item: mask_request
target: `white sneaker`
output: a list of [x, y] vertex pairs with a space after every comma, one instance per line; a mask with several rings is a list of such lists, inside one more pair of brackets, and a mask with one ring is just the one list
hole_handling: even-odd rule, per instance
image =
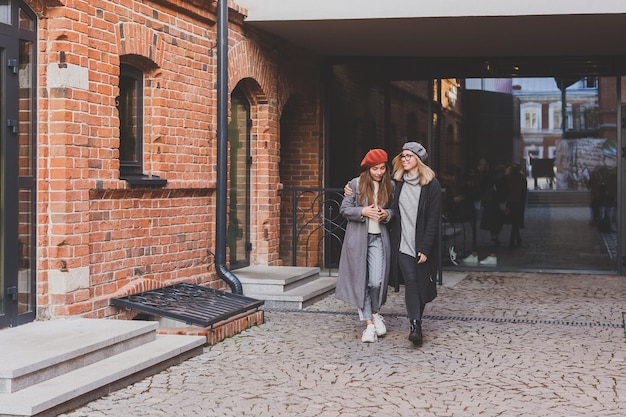
[[451, 262], [455, 265], [459, 265], [458, 261], [457, 260], [457, 255], [455, 251], [454, 250], [454, 246], [451, 246], [449, 249], [449, 254]]
[[374, 313], [373, 316], [373, 324], [375, 328], [377, 337], [378, 336], [382, 336], [386, 334], [386, 327], [385, 322], [383, 316], [378, 313]]
[[487, 257], [480, 261], [479, 264], [479, 265], [484, 266], [497, 266], [497, 257], [493, 256], [487, 256]]
[[369, 343], [376, 342], [377, 340], [376, 328], [375, 328], [374, 324], [372, 324], [367, 326], [362, 335], [362, 342]]
[[471, 264], [475, 265], [479, 263], [478, 256], [476, 255], [470, 254], [470, 255], [463, 259], [462, 262], [464, 264]]

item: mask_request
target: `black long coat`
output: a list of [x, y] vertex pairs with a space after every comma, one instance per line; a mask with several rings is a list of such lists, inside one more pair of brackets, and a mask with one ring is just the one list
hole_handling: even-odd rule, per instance
[[[427, 302], [431, 301], [437, 296], [437, 276], [439, 261], [440, 230], [442, 199], [441, 185], [437, 179], [433, 179], [430, 183], [422, 187], [419, 199], [415, 238], [415, 246], [416, 252], [421, 252], [427, 256], [427, 262], [418, 266], [418, 285], [422, 301]], [[389, 284], [399, 291], [399, 285], [404, 283], [398, 262], [401, 233], [401, 216], [398, 205], [399, 198], [404, 182], [397, 182], [395, 188], [393, 207], [395, 215], [391, 225], [391, 243], [392, 251], [391, 270]]]

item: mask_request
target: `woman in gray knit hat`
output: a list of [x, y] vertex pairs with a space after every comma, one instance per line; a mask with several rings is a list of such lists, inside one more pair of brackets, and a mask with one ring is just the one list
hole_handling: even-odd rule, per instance
[[408, 142], [403, 145], [402, 150], [393, 160], [393, 178], [396, 182], [393, 208], [395, 215], [391, 229], [391, 238], [392, 256], [390, 285], [396, 285], [396, 290], [402, 281], [405, 286], [405, 303], [410, 323], [409, 339], [416, 347], [423, 344], [422, 321], [425, 305], [437, 297], [437, 281], [439, 233], [442, 200], [441, 187], [432, 169], [425, 164], [428, 155], [426, 150], [419, 142]]

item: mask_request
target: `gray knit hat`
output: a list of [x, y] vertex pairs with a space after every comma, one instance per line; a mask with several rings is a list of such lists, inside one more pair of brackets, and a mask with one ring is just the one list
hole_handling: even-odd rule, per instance
[[428, 157], [428, 154], [424, 146], [417, 142], [408, 142], [403, 145], [402, 150], [407, 150], [413, 153], [419, 157], [422, 162], [426, 161]]

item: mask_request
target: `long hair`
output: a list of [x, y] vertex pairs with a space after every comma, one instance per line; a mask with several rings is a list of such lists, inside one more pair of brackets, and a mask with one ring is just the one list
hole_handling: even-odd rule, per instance
[[[415, 155], [415, 157], [417, 160], [417, 168], [419, 179], [419, 185], [424, 186], [430, 183], [436, 176], [435, 172], [429, 166], [422, 162], [420, 158]], [[397, 181], [403, 181], [405, 171], [401, 163], [400, 154], [396, 155], [392, 161], [393, 179]]]
[[[362, 206], [374, 204], [374, 184], [375, 180], [372, 177], [369, 169], [365, 169], [359, 176], [358, 193], [358, 203]], [[389, 171], [389, 169], [387, 168], [380, 182], [376, 204], [377, 202], [378, 207], [385, 208], [390, 206], [393, 199], [393, 185]]]

